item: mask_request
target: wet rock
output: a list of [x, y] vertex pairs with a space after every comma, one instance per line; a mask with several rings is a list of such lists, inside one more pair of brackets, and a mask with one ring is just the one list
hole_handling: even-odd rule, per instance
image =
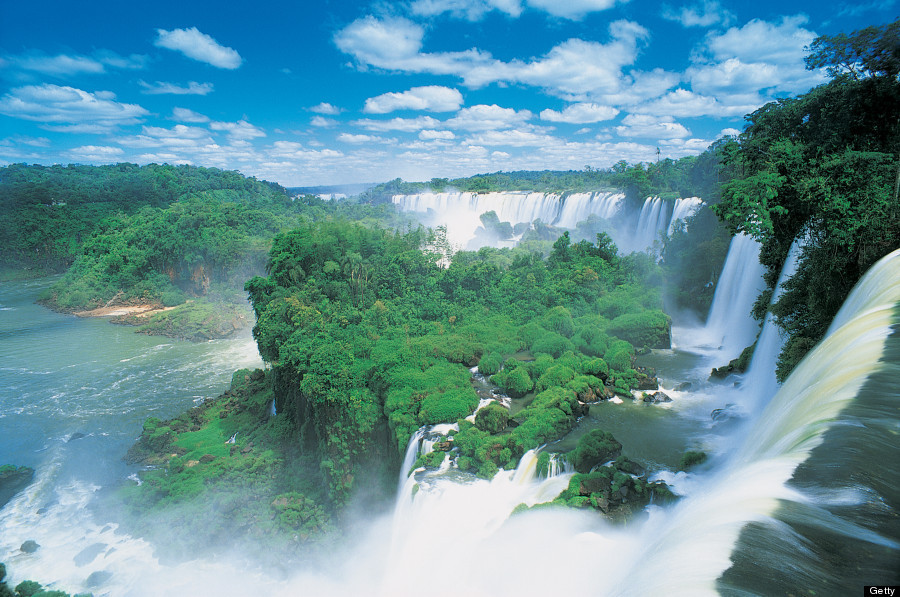
[[644, 393], [642, 400], [646, 403], [651, 403], [653, 404], [670, 402], [673, 400], [668, 395], [661, 391], [658, 391], [653, 393]]
[[20, 547], [22, 552], [30, 554], [35, 553], [39, 549], [40, 545], [33, 540], [26, 540]]
[[725, 407], [713, 410], [710, 415], [712, 419], [717, 422], [724, 422], [736, 418], [738, 414], [735, 404], [729, 402]]
[[71, 442], [86, 437], [86, 434], [79, 432], [74, 432], [66, 441], [68, 442], [66, 443]]
[[105, 584], [113, 575], [111, 572], [103, 570], [99, 571], [96, 571], [89, 575], [85, 582], [85, 586], [88, 588], [94, 588]]
[[106, 549], [107, 545], [106, 543], [96, 543], [84, 549], [76, 555], [74, 556], [73, 560], [77, 567], [81, 567], [86, 566], [96, 559], [96, 557]]
[[23, 466], [4, 465], [0, 467], [0, 509], [17, 494], [31, 483], [34, 477], [34, 469]]
[[212, 462], [216, 458], [214, 455], [208, 454], [204, 454], [199, 460], [200, 463], [205, 464]]
[[691, 390], [693, 387], [693, 383], [691, 382], [683, 382], [679, 384], [674, 388], [677, 391], [682, 392]]

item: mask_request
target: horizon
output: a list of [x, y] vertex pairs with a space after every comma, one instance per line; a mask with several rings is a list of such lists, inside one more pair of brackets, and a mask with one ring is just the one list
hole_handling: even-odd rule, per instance
[[317, 5], [244, 7], [160, 2], [149, 17], [140, 7], [104, 1], [81, 6], [58, 2], [42, 5], [8, 5], [0, 29], [0, 118], [5, 134], [0, 140], [0, 166], [14, 163], [99, 165], [124, 162], [186, 164], [232, 170], [289, 187], [339, 186], [392, 180], [423, 181], [503, 171], [605, 169], [622, 160], [633, 163], [697, 155], [717, 139], [741, 131], [745, 115], [774, 100], [801, 94], [827, 80], [824, 72], [805, 69], [806, 47], [816, 38], [892, 21], [896, 0], [860, 5], [846, 2], [830, 7], [808, 1], [759, 3], [752, 7], [734, 1], [658, 2], [650, 6], [612, 0], [411, 0], [400, 3], [357, 2]]

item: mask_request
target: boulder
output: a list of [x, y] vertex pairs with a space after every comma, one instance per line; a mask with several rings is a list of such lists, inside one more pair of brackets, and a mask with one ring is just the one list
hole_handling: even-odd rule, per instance
[[102, 585], [108, 581], [112, 577], [112, 573], [101, 569], [100, 571], [96, 571], [89, 575], [85, 582], [85, 586], [88, 588], [94, 588]]
[[25, 553], [31, 554], [36, 552], [40, 546], [38, 543], [33, 540], [26, 540], [20, 547], [21, 551]]
[[655, 404], [660, 403], [670, 402], [673, 400], [668, 395], [661, 391], [650, 393], [644, 393], [642, 398], [643, 402]]
[[86, 566], [96, 559], [96, 557], [108, 548], [106, 543], [96, 543], [87, 547], [74, 556], [73, 560], [77, 567], [81, 567]]

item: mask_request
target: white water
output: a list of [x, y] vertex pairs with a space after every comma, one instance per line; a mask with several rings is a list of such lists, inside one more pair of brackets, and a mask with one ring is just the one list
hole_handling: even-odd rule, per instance
[[392, 198], [393, 203], [402, 211], [427, 215], [426, 223], [431, 226], [446, 225], [449, 242], [457, 249], [476, 249], [469, 243], [475, 238], [476, 230], [481, 226], [480, 215], [493, 210], [501, 221], [513, 224], [530, 224], [536, 220], [559, 227], [574, 229], [579, 222], [587, 219], [592, 215], [605, 219], [611, 218], [617, 214], [623, 194], [610, 192], [575, 193], [563, 196], [557, 194], [516, 191], [477, 194], [465, 192], [425, 193], [413, 195], [397, 195]]
[[760, 329], [759, 323], [750, 316], [753, 303], [765, 287], [763, 276], [764, 269], [759, 260], [759, 243], [742, 233], [732, 238], [726, 260], [719, 278], [705, 326], [698, 330], [677, 330], [672, 333], [677, 337], [679, 347], [706, 353], [712, 352], [724, 362], [736, 358], [744, 348], [753, 344]]

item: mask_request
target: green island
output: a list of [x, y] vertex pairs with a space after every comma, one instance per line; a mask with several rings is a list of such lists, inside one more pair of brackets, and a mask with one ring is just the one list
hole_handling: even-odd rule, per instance
[[[139, 484], [127, 484], [118, 494], [135, 530], [153, 539], [178, 527], [181, 553], [238, 538], [265, 539], [266, 548], [308, 553], [341, 541], [354, 506], [385, 511], [396, 494], [398, 474], [440, 467], [449, 455], [459, 469], [486, 480], [516, 467], [526, 453], [566, 437], [591, 403], [658, 390], [655, 373], [635, 365], [638, 354], [670, 346], [671, 324], [666, 304], [705, 313], [732, 234], [745, 231], [761, 243], [768, 288], [757, 300], [756, 315], [761, 320], [769, 307], [788, 337], [777, 368], [782, 380], [821, 338], [854, 284], [871, 265], [900, 244], [900, 117], [900, 62], [895, 53], [861, 54], [851, 36], [816, 39], [807, 64], [832, 68], [832, 80], [801, 96], [779, 100], [749, 115], [742, 134], [719, 141], [700, 156], [577, 172], [515, 172], [415, 183], [392, 180], [345, 201], [325, 201], [231, 172], [184, 166], [7, 166], [0, 169], [0, 236], [5, 276], [61, 274], [41, 300], [50, 308], [75, 314], [101, 308], [148, 306], [153, 314], [120, 313], [118, 321], [140, 326], [139, 331], [189, 339], [221, 338], [250, 325], [266, 368], [237, 371], [228, 390], [169, 420], [148, 418], [126, 461], [141, 466]], [[474, 192], [523, 189], [564, 193], [621, 188], [632, 211], [645, 197], [703, 197], [705, 205], [667, 238], [658, 252], [621, 254], [610, 236], [589, 223], [570, 233], [536, 222], [515, 248], [451, 252], [444, 230], [423, 229], [390, 205], [391, 195], [449, 188]], [[664, 482], [651, 482], [610, 433], [594, 428], [562, 456], [578, 471], [555, 500], [516, 511], [549, 507], [585, 508], [622, 523], [652, 503], [677, 500]], [[407, 470], [400, 470], [410, 439], [423, 425], [457, 424]], [[792, 242], [803, 237], [798, 273], [770, 308], [771, 293]], [[469, 418], [480, 403], [471, 381], [475, 370], [511, 399], [510, 409], [493, 402]], [[0, 584], [0, 596], [64, 596], [25, 582], [13, 591]], [[681, 468], [703, 465], [706, 453], [688, 450]], [[538, 475], [547, 475], [550, 453], [539, 452]], [[511, 226], [494, 215], [482, 219], [485, 228]], [[746, 368], [752, 347], [726, 369]], [[841, 69], [848, 56], [861, 66], [852, 73]]]

